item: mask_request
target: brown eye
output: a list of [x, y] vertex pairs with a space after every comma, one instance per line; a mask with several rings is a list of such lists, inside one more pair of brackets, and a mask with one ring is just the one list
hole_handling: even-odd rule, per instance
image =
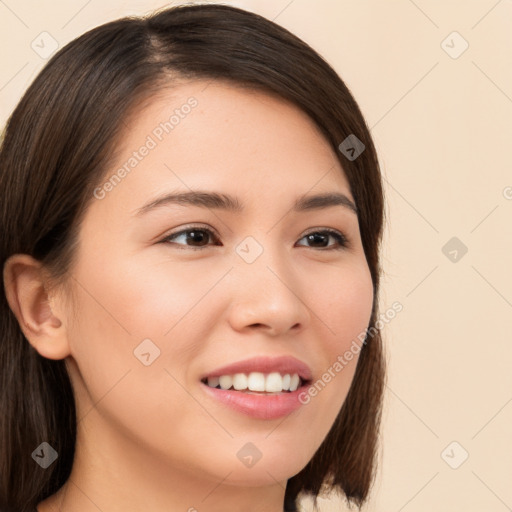
[[[303, 237], [303, 239], [307, 239], [308, 243], [317, 244], [321, 245], [320, 249], [327, 250], [337, 250], [345, 248], [348, 246], [348, 242], [346, 238], [342, 233], [335, 230], [327, 229], [328, 230], [323, 230], [311, 232]], [[336, 243], [333, 245], [327, 245], [330, 237], [335, 239]]]
[[[194, 249], [203, 249], [213, 244], [207, 243], [212, 239], [218, 242], [219, 240], [213, 231], [203, 226], [198, 227], [190, 226], [185, 229], [172, 233], [161, 240], [161, 243], [166, 243], [181, 246], [180, 248], [188, 247]], [[300, 240], [307, 239], [308, 243], [312, 244], [311, 248], [322, 250], [339, 250], [348, 247], [348, 240], [342, 233], [336, 230], [327, 229], [310, 232]], [[329, 245], [329, 238], [335, 239], [336, 243]], [[180, 237], [182, 237], [182, 242], [176, 242]], [[214, 245], [220, 245], [219, 242]]]
[[[190, 227], [188, 228], [172, 234], [165, 237], [161, 242], [166, 243], [170, 243], [183, 246], [184, 245], [193, 248], [201, 249], [209, 245], [207, 242], [213, 237], [216, 241], [215, 233], [209, 229], [202, 227]], [[182, 236], [185, 243], [179, 243], [172, 241]]]

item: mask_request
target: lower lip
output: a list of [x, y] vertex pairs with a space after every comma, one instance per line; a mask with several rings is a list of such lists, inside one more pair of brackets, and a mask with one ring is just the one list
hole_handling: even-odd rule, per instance
[[201, 382], [201, 385], [207, 394], [217, 400], [227, 405], [236, 411], [243, 413], [254, 418], [267, 420], [276, 419], [285, 416], [298, 409], [302, 404], [299, 400], [299, 396], [308, 386], [304, 385], [292, 392], [284, 392], [280, 394], [251, 394], [239, 391], [213, 388]]

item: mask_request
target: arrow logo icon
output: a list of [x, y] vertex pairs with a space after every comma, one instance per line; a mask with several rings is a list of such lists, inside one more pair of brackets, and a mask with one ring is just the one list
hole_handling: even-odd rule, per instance
[[255, 238], [251, 236], [248, 236], [237, 245], [236, 250], [237, 254], [247, 263], [253, 263], [263, 252], [263, 248]]
[[351, 161], [355, 160], [365, 149], [364, 143], [354, 134], [350, 134], [339, 144], [338, 148], [347, 159]]
[[252, 468], [261, 458], [263, 454], [253, 443], [248, 442], [238, 451], [236, 455], [241, 462], [248, 468]]
[[459, 442], [453, 440], [441, 453], [441, 457], [448, 466], [455, 470], [459, 468], [468, 458], [469, 454]]
[[453, 263], [458, 263], [465, 255], [468, 251], [468, 247], [458, 238], [454, 236], [441, 248], [442, 253]]
[[135, 348], [133, 353], [142, 364], [146, 366], [150, 365], [159, 357], [161, 352], [157, 345], [150, 339], [146, 338]]
[[31, 456], [35, 462], [44, 469], [48, 468], [58, 457], [58, 454], [56, 450], [54, 450], [52, 446], [46, 442], [42, 442], [32, 453]]
[[441, 48], [453, 59], [457, 59], [461, 55], [468, 49], [469, 45], [468, 41], [459, 33], [456, 31], [452, 31], [440, 44]]

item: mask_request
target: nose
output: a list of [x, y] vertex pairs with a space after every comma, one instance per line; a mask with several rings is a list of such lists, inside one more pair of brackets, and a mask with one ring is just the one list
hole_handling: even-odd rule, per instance
[[302, 279], [286, 264], [284, 255], [272, 255], [267, 248], [257, 260], [249, 264], [244, 261], [239, 261], [231, 273], [232, 285], [229, 318], [230, 323], [235, 330], [241, 331], [251, 329], [258, 329], [270, 336], [278, 336], [304, 329], [310, 321], [310, 311], [305, 302], [304, 293], [308, 284], [302, 275]]

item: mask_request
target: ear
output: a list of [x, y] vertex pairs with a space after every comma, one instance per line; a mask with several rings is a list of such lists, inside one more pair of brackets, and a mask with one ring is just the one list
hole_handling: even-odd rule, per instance
[[47, 294], [47, 283], [41, 263], [27, 254], [15, 254], [7, 259], [4, 265], [3, 275], [6, 297], [10, 307], [17, 319], [21, 329], [26, 338], [41, 356], [51, 359], [63, 359], [70, 354], [69, 346], [63, 314], [64, 310], [58, 311], [53, 297]]

